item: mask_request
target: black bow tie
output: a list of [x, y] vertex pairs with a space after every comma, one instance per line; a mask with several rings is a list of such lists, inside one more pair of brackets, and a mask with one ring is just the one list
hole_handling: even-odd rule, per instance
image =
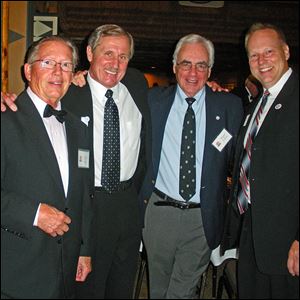
[[44, 112], [43, 117], [47, 117], [46, 118], [51, 116], [54, 115], [59, 122], [62, 123], [65, 121], [65, 117], [67, 113], [66, 111], [62, 110], [55, 110], [52, 106], [48, 105], [46, 105]]

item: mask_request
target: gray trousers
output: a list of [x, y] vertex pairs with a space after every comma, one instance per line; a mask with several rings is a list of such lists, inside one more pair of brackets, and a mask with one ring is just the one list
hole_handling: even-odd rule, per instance
[[146, 210], [145, 221], [145, 226], [143, 232], [143, 237], [148, 257], [150, 296], [151, 299], [191, 299], [195, 297], [197, 285], [203, 272], [206, 270], [210, 259], [211, 251], [209, 248], [205, 237], [200, 208], [186, 209], [184, 210], [169, 206], [155, 206], [153, 202], [162, 201], [157, 195], [153, 193], [150, 199]]

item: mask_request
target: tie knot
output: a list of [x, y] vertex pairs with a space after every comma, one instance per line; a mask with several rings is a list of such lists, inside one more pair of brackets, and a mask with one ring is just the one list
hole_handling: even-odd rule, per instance
[[185, 99], [187, 102], [189, 106], [189, 107], [197, 100], [195, 98], [189, 97]]
[[270, 94], [271, 93], [267, 90], [265, 90], [263, 94], [263, 97], [268, 97]]
[[66, 111], [62, 110], [56, 110], [51, 106], [48, 104], [47, 104], [44, 111], [43, 117], [47, 118], [53, 115], [54, 115], [59, 122], [62, 123], [65, 121], [65, 117], [67, 113]]
[[112, 98], [113, 92], [112, 90], [108, 89], [106, 92], [105, 97], [110, 98]]
[[261, 105], [262, 109], [265, 107], [268, 97], [270, 94], [271, 93], [267, 90], [265, 90], [265, 92], [263, 94]]

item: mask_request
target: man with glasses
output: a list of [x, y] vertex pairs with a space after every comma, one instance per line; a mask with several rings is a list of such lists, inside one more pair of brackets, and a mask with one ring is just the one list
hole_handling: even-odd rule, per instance
[[223, 219], [226, 189], [226, 180], [243, 112], [242, 104], [239, 98], [229, 93], [214, 93], [206, 84], [211, 72], [214, 61], [214, 47], [210, 41], [196, 34], [190, 34], [180, 39], [176, 47], [173, 57], [173, 68], [177, 81], [177, 85], [164, 89], [158, 87], [151, 90], [149, 96], [149, 102], [152, 118], [152, 150], [153, 164], [147, 174], [142, 189], [141, 196], [145, 204], [145, 224], [143, 235], [148, 257], [150, 281], [150, 297], [154, 299], [194, 299], [196, 292], [197, 284], [202, 274], [206, 269], [210, 259], [211, 251], [219, 245], [223, 227]]
[[1, 299], [66, 299], [74, 298], [75, 281], [84, 281], [91, 270], [91, 253], [90, 238], [92, 209], [89, 194], [89, 140], [86, 126], [70, 113], [62, 110], [60, 101], [69, 88], [78, 58], [76, 47], [68, 39], [56, 36], [50, 36], [40, 40], [29, 49], [24, 71], [29, 87], [19, 95], [17, 102], [20, 111], [15, 114], [10, 111], [1, 115]]

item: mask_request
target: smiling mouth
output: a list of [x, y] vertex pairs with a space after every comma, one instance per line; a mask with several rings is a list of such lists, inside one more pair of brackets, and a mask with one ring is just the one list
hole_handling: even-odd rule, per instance
[[117, 69], [106, 69], [106, 72], [111, 75], [117, 75], [118, 71]]
[[259, 71], [262, 73], [268, 72], [268, 71], [272, 70], [272, 67], [268, 67], [264, 68], [261, 68]]

